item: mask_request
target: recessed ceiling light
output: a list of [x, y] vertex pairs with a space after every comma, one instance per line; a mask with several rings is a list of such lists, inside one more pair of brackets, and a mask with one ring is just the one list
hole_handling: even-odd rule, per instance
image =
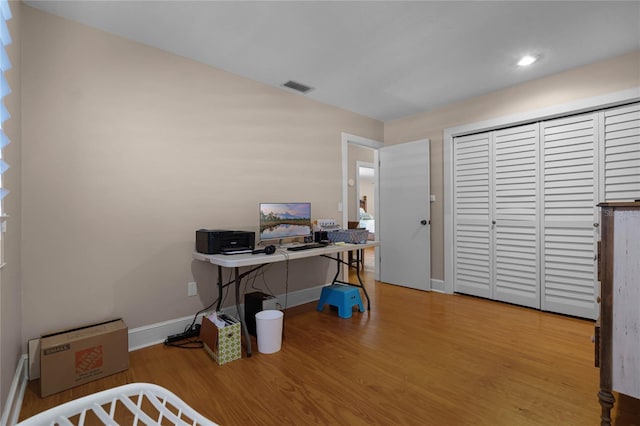
[[531, 65], [532, 64], [537, 61], [537, 57], [529, 55], [526, 55], [522, 57], [517, 64], [518, 66], [522, 66], [522, 67]]

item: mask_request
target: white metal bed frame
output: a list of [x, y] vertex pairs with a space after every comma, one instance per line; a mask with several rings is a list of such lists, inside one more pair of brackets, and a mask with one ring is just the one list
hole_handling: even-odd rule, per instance
[[[18, 423], [19, 426], [68, 425], [84, 425], [88, 414], [93, 424], [96, 416], [104, 425], [119, 425], [115, 419], [116, 413], [133, 415], [132, 425], [142, 424], [147, 425], [166, 425], [217, 426], [217, 424], [207, 419], [170, 391], [158, 385], [146, 383], [132, 383], [99, 392], [73, 400], [45, 411]], [[153, 412], [145, 412], [145, 407]]]

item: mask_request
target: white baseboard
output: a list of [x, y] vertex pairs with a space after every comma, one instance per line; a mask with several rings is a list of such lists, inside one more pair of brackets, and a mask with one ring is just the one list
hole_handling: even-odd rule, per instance
[[[133, 351], [164, 342], [167, 336], [182, 333], [194, 320], [194, 314], [190, 316], [174, 319], [136, 328], [129, 329], [128, 336], [129, 352]], [[200, 324], [202, 316], [206, 313], [201, 313], [196, 317], [196, 322]], [[229, 313], [227, 309], [223, 309], [224, 313]]]
[[330, 283], [327, 284], [311, 288], [291, 292], [286, 295], [281, 295], [277, 296], [282, 307], [283, 308], [290, 308], [319, 300], [322, 288]]
[[431, 290], [437, 292], [446, 293], [445, 289], [445, 285], [443, 280], [439, 280], [431, 278]]
[[[163, 343], [167, 336], [175, 334], [182, 333], [194, 320], [194, 315], [184, 317], [170, 320], [135, 328], [128, 331], [128, 348], [130, 352], [150, 346]], [[288, 293], [285, 295], [277, 295], [278, 300], [281, 308], [289, 308], [319, 300], [321, 290], [324, 285]], [[29, 354], [23, 355], [27, 369], [27, 377], [31, 380], [36, 379], [40, 377], [39, 364], [39, 339], [32, 339], [29, 343]], [[226, 314], [235, 317], [239, 316], [238, 315], [235, 305], [222, 308], [222, 311]], [[201, 323], [202, 317], [206, 313], [201, 313], [196, 318], [196, 323]], [[244, 315], [244, 305], [240, 304], [241, 315]]]
[[[19, 417], [27, 381], [39, 378], [39, 369], [33, 369], [28, 366], [39, 364], [39, 351], [35, 350], [39, 339], [33, 339], [30, 343], [31, 360], [28, 354], [23, 354], [18, 364], [14, 378], [0, 421], [0, 426], [10, 426], [16, 424]], [[193, 321], [194, 315], [166, 321], [128, 330], [129, 352], [164, 342], [167, 336], [180, 333]], [[281, 308], [290, 308], [318, 300], [323, 286], [315, 287], [292, 292], [282, 295], [277, 295]], [[236, 306], [230, 306], [222, 309], [224, 313], [237, 317]], [[204, 313], [197, 315], [196, 322], [200, 323]], [[239, 307], [242, 315], [244, 312], [244, 304]]]
[[28, 358], [26, 354], [23, 354], [19, 360], [7, 398], [3, 407], [3, 411], [0, 420], [0, 426], [11, 426], [16, 424], [19, 418], [27, 382], [27, 372]]
[[[194, 315], [190, 316], [162, 322], [129, 330], [129, 351], [132, 351], [164, 342], [167, 336], [183, 332], [193, 321]], [[324, 285], [288, 293], [285, 295], [276, 295], [282, 308], [289, 308], [319, 300], [320, 294]], [[238, 314], [235, 305], [221, 309], [226, 314], [236, 317]], [[240, 304], [240, 314], [244, 315], [244, 304]], [[197, 317], [196, 322], [200, 324], [203, 313]]]

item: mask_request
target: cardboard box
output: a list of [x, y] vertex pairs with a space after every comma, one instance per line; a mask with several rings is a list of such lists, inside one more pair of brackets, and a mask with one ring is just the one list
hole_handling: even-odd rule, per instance
[[101, 323], [43, 335], [40, 342], [40, 376], [41, 398], [127, 369], [128, 369], [128, 332], [127, 327], [121, 319]]
[[218, 328], [209, 318], [205, 316], [202, 320], [200, 331], [200, 340], [202, 340], [205, 351], [220, 365], [222, 365], [241, 358], [241, 335], [242, 331], [240, 322], [235, 319], [232, 319], [233, 324]]

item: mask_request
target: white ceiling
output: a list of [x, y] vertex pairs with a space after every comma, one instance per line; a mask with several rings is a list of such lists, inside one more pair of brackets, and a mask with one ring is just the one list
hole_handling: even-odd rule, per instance
[[[290, 79], [315, 88], [304, 96], [370, 117], [385, 121], [426, 111], [457, 101], [635, 50], [640, 49], [640, 2], [594, 1], [301, 1], [50, 1], [25, 1], [33, 7], [277, 87]], [[541, 59], [528, 69], [515, 66], [520, 56], [527, 53], [539, 55]]]

